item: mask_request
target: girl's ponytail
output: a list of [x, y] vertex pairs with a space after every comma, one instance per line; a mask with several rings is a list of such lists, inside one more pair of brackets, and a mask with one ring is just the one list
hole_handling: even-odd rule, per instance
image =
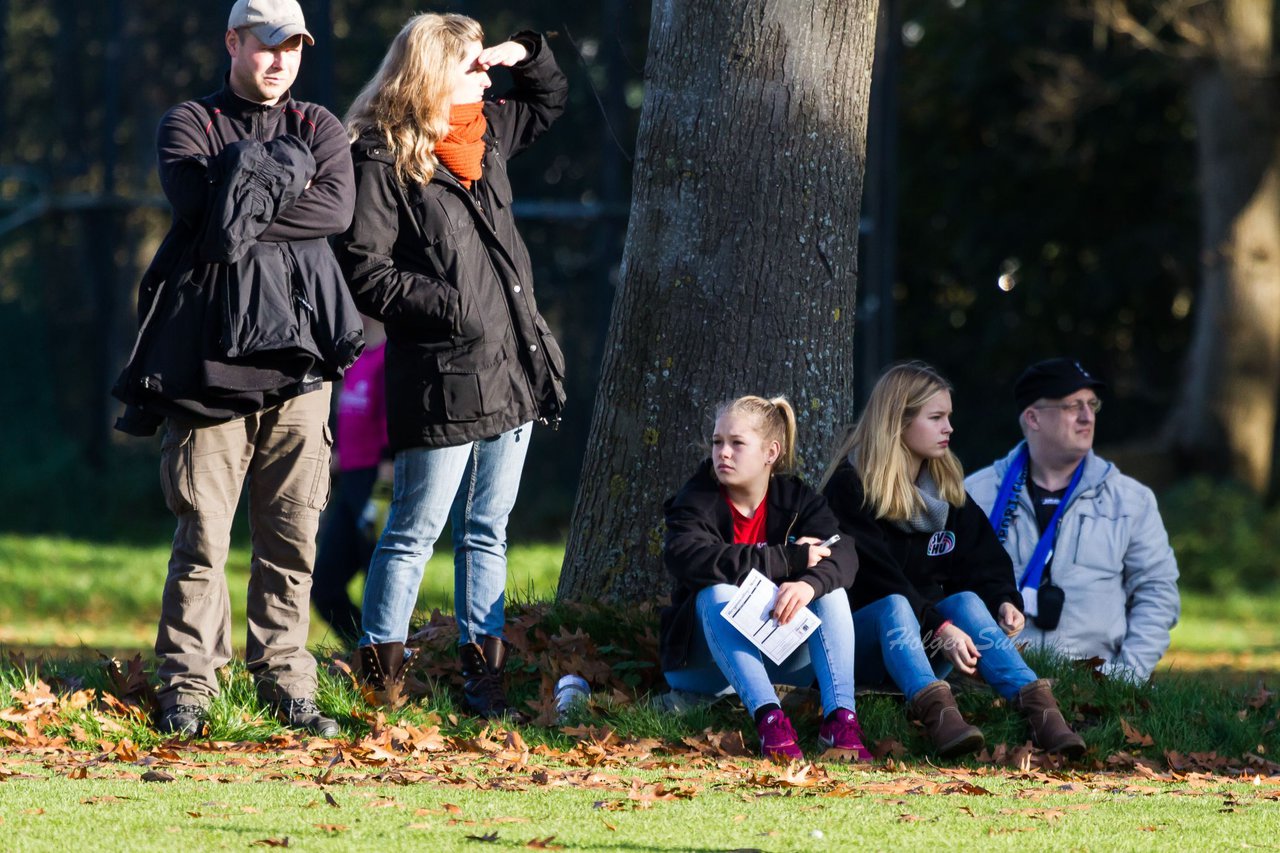
[[785, 397], [780, 396], [769, 399], [768, 403], [773, 407], [776, 419], [781, 421], [781, 438], [778, 438], [781, 450], [774, 470], [780, 473], [788, 473], [794, 471], [796, 467], [797, 422], [793, 407]]

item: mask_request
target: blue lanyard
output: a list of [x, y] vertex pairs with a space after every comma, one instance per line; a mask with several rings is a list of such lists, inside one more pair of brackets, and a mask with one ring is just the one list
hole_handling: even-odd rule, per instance
[[1024, 442], [1019, 448], [1017, 454], [1007, 470], [1003, 479], [989, 518], [1001, 544], [1005, 543], [1016, 509], [1011, 502], [1024, 485], [1028, 470], [1027, 459], [1028, 451]]
[[[1077, 467], [1049, 523], [1042, 534], [1019, 582], [1019, 589], [1039, 588], [1045, 566], [1052, 557], [1057, 530], [1061, 520], [1062, 514], [1081, 478], [1087, 457]], [[1005, 475], [996, 502], [992, 508], [990, 519], [1002, 544], [1007, 537], [1010, 519], [1007, 510], [1017, 491], [1025, 481], [1028, 474], [1027, 449], [1024, 443]]]

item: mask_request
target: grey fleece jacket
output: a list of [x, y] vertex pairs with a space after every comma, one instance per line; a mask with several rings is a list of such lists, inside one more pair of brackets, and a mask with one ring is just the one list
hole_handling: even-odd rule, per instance
[[[1135, 681], [1147, 680], [1170, 643], [1170, 632], [1180, 613], [1177, 564], [1152, 491], [1090, 451], [1081, 480], [1064, 510], [1051, 562], [1052, 581], [1066, 592], [1062, 618], [1056, 630], [1044, 632], [1029, 621], [1019, 640], [1028, 640], [1033, 647], [1050, 646], [1072, 658], [1102, 657], [1105, 673]], [[1005, 543], [1019, 579], [1041, 536], [1026, 487], [1017, 497], [1017, 511]], [[1008, 456], [966, 478], [965, 486], [972, 497], [989, 516], [1005, 474], [1022, 445], [1017, 446]]]

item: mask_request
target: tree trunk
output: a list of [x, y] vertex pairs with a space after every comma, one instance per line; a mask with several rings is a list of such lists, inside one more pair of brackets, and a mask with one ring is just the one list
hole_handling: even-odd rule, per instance
[[878, 0], [667, 0], [653, 5], [645, 100], [638, 135], [630, 223], [588, 448], [559, 590], [561, 600], [651, 601], [669, 588], [661, 563], [662, 501], [685, 480], [708, 450], [709, 412], [721, 400], [745, 393], [785, 394], [794, 402], [800, 422], [799, 450], [807, 473], [820, 471], [835, 434], [853, 415], [853, 317], [859, 201], [862, 191], [868, 98]]
[[1260, 494], [1266, 492], [1271, 481], [1277, 421], [1277, 394], [1280, 387], [1280, 127], [1271, 35], [1273, 11], [1270, 2], [1238, 0], [1225, 6], [1223, 56], [1197, 77], [1191, 96], [1197, 128], [1202, 204], [1202, 278], [1186, 380], [1168, 428], [1173, 445], [1197, 469], [1234, 477]]

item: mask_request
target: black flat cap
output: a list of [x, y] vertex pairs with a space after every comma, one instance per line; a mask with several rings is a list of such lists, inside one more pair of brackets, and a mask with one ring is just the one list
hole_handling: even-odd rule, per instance
[[1103, 389], [1105, 385], [1086, 370], [1079, 361], [1071, 358], [1054, 358], [1035, 363], [1024, 370], [1015, 383], [1014, 390], [1015, 400], [1019, 413], [1039, 399], [1060, 399], [1084, 388]]

